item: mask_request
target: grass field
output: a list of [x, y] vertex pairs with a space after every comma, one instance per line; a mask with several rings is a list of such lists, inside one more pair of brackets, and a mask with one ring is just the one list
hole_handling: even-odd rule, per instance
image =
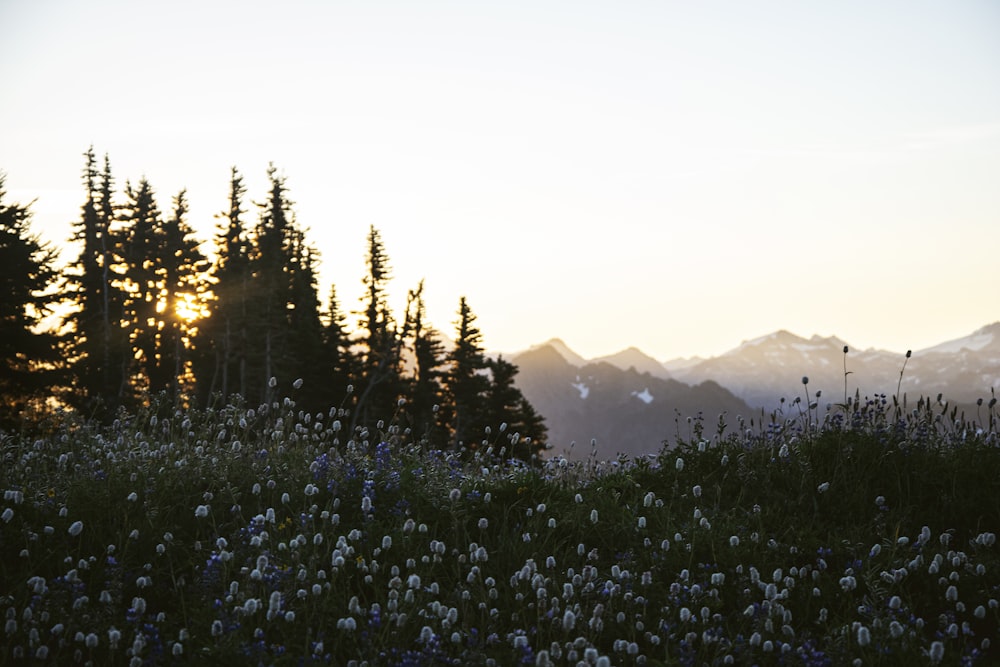
[[0, 664], [123, 665], [217, 664], [250, 665], [701, 665], [1000, 664], [1000, 608], [1000, 448], [994, 403], [963, 419], [933, 401], [906, 408], [885, 396], [747, 421], [738, 432], [718, 432], [697, 421], [658, 455], [636, 460], [572, 462], [558, 455], [533, 465], [505, 459], [505, 447], [515, 435], [497, 427], [474, 453], [443, 452], [408, 443], [390, 422], [380, 431], [346, 434], [333, 414], [302, 414], [291, 399], [263, 406], [175, 412], [151, 409], [103, 428], [54, 415], [43, 436], [2, 435], [0, 527]]

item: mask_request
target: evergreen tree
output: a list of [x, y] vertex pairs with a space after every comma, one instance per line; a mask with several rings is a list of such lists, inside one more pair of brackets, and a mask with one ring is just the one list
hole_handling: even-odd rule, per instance
[[30, 231], [31, 214], [29, 206], [5, 203], [5, 175], [0, 171], [0, 430], [17, 428], [33, 412], [45, 406], [46, 399], [54, 394], [58, 380], [61, 362], [60, 339], [52, 330], [41, 330], [41, 323], [55, 301], [52, 290], [57, 274], [53, 268], [57, 253]]
[[443, 388], [441, 382], [443, 376], [444, 356], [444, 346], [437, 331], [426, 323], [426, 311], [423, 296], [424, 282], [422, 279], [416, 289], [409, 291], [407, 313], [408, 329], [412, 339], [413, 371], [408, 409], [411, 428], [415, 436], [426, 442], [434, 441], [436, 424], [447, 418], [447, 412], [443, 415], [438, 416], [443, 402]]
[[348, 395], [347, 387], [353, 383], [360, 373], [360, 365], [353, 351], [344, 313], [341, 311], [335, 287], [331, 286], [323, 334], [323, 346], [322, 367], [324, 376], [318, 389], [325, 401], [326, 406], [342, 406], [350, 410], [350, 401], [353, 397]]
[[152, 387], [154, 391], [165, 390], [174, 401], [192, 392], [194, 383], [190, 351], [204, 304], [204, 274], [207, 263], [192, 230], [185, 219], [187, 211], [186, 191], [182, 190], [173, 200], [173, 215], [164, 222], [162, 232], [162, 249], [156, 262], [160, 292], [157, 309], [160, 313], [158, 357]]
[[268, 170], [270, 185], [268, 199], [259, 205], [261, 212], [254, 239], [255, 245], [250, 256], [251, 288], [252, 299], [248, 303], [247, 393], [249, 397], [267, 401], [273, 398], [269, 385], [270, 378], [274, 377], [286, 383], [314, 374], [322, 348], [322, 330], [316, 286], [316, 251], [306, 243], [304, 233], [296, 223], [284, 179], [271, 164]]
[[112, 415], [119, 406], [126, 386], [125, 363], [128, 357], [126, 335], [121, 325], [123, 295], [116, 285], [119, 277], [115, 269], [115, 253], [118, 242], [112, 228], [116, 216], [113, 201], [113, 180], [109, 158], [105, 156], [103, 173], [98, 172], [95, 154], [92, 146], [85, 154], [84, 180], [87, 198], [83, 206], [81, 219], [75, 226], [74, 240], [80, 245], [80, 254], [67, 273], [68, 287], [76, 309], [66, 318], [72, 329], [67, 351], [74, 390], [68, 395], [68, 400], [89, 415], [106, 418]]
[[198, 343], [196, 347], [196, 369], [201, 400], [205, 401], [216, 393], [226, 400], [233, 392], [247, 397], [250, 325], [251, 253], [253, 247], [243, 221], [244, 210], [242, 204], [246, 191], [243, 180], [235, 166], [231, 170], [228, 210], [220, 214], [221, 221], [215, 239], [217, 257], [211, 271], [213, 297], [207, 303], [209, 315], [199, 328]]
[[160, 280], [158, 262], [164, 247], [163, 224], [152, 187], [143, 177], [135, 188], [127, 182], [125, 192], [126, 199], [119, 216], [122, 237], [120, 261], [121, 275], [116, 285], [124, 295], [122, 321], [129, 333], [130, 358], [125, 359], [129, 390], [123, 396], [126, 405], [137, 405], [146, 394], [166, 389], [163, 378], [159, 373], [161, 340], [160, 325], [163, 306], [160, 301], [163, 286]]
[[486, 426], [495, 429], [506, 423], [506, 427], [501, 437], [507, 438], [505, 445], [509, 455], [527, 461], [536, 460], [544, 448], [547, 432], [544, 421], [515, 385], [515, 380], [518, 370], [517, 366], [501, 357], [487, 361], [491, 376], [483, 401], [483, 418]]
[[368, 272], [363, 281], [366, 289], [366, 307], [363, 313], [362, 328], [363, 368], [360, 380], [362, 386], [352, 424], [369, 423], [373, 418], [391, 415], [395, 408], [395, 403], [404, 389], [401, 374], [401, 338], [387, 304], [386, 292], [391, 273], [388, 257], [378, 231], [371, 225], [368, 237], [368, 247], [366, 260]]
[[257, 205], [261, 210], [255, 236], [255, 248], [252, 256], [253, 294], [250, 322], [251, 334], [250, 358], [251, 364], [251, 393], [265, 401], [270, 395], [269, 378], [280, 376], [283, 381], [289, 382], [295, 378], [287, 378], [284, 354], [288, 344], [288, 325], [287, 312], [290, 301], [291, 283], [285, 269], [291, 264], [290, 227], [292, 223], [291, 203], [288, 199], [284, 177], [278, 175], [273, 163], [266, 170], [270, 186], [267, 200]]
[[473, 447], [484, 426], [483, 420], [482, 399], [489, 383], [483, 372], [487, 366], [482, 347], [482, 336], [475, 324], [476, 318], [463, 295], [460, 300], [456, 330], [455, 348], [448, 355], [449, 367], [445, 375], [445, 384], [453, 412], [451, 428], [452, 442], [454, 448]]
[[312, 412], [329, 408], [330, 404], [322, 394], [321, 388], [329, 380], [324, 368], [324, 329], [321, 319], [316, 276], [316, 251], [306, 243], [304, 234], [298, 227], [290, 230], [291, 260], [288, 268], [291, 280], [291, 291], [288, 312], [290, 362], [289, 380], [302, 379], [307, 389], [296, 400], [305, 409]]

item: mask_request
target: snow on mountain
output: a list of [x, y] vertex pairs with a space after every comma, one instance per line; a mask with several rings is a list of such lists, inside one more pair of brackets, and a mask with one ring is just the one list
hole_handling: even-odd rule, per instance
[[654, 398], [647, 388], [644, 388], [642, 392], [633, 391], [629, 394], [637, 398], [648, 405], [654, 400]]
[[579, 393], [580, 398], [585, 400], [588, 396], [590, 391], [590, 387], [580, 381], [579, 374], [576, 378], [577, 382], [570, 383], [572, 387], [576, 389]]
[[[652, 452], [675, 430], [677, 416], [747, 415], [776, 409], [783, 399], [807, 398], [825, 409], [859, 393], [862, 398], [882, 394], [915, 404], [920, 395], [933, 399], [942, 394], [942, 401], [970, 415], [978, 413], [977, 398], [989, 400], [992, 391], [1000, 392], [1000, 321], [965, 336], [914, 352], [908, 360], [903, 353], [874, 349], [858, 350], [835, 336], [806, 338], [781, 330], [746, 341], [722, 355], [706, 359], [681, 359], [660, 363], [633, 347], [589, 362], [556, 338], [513, 357], [521, 372], [516, 381], [528, 399], [546, 419], [552, 443], [559, 449], [571, 441], [586, 442], [598, 438], [602, 454]], [[810, 381], [803, 386], [803, 375]]]

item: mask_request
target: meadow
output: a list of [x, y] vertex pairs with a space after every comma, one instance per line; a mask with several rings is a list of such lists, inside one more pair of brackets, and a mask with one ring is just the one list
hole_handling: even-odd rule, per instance
[[909, 405], [890, 396], [852, 397], [843, 404], [787, 403], [786, 411], [756, 417], [732, 431], [700, 419], [684, 420], [659, 454], [633, 460], [573, 460], [557, 452], [531, 464], [507, 458], [517, 435], [498, 424], [473, 451], [444, 451], [416, 443], [388, 417], [374, 429], [346, 433], [344, 412], [304, 413], [290, 396], [264, 405], [178, 410], [157, 405], [103, 427], [55, 413], [40, 435], [2, 434], [0, 529], [0, 664], [107, 665], [839, 665], [1000, 664], [1000, 608], [1000, 450], [995, 399], [975, 415], [957, 415], [938, 400]]

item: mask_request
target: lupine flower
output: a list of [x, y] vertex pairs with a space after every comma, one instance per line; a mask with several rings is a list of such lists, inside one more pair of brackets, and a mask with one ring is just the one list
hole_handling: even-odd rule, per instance
[[72, 536], [75, 537], [80, 535], [83, 529], [83, 525], [82, 521], [74, 521], [68, 529], [68, 533]]

